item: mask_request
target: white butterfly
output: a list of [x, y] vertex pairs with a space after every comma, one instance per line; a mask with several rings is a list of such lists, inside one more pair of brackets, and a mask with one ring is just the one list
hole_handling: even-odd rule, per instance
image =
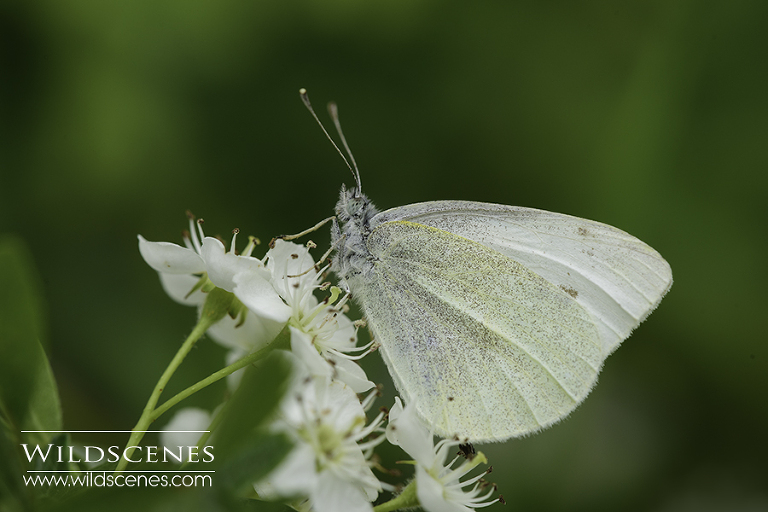
[[656, 251], [638, 239], [612, 226], [571, 216], [534, 209], [464, 201], [439, 201], [414, 204], [379, 212], [362, 191], [355, 164], [356, 188], [341, 190], [331, 239], [337, 250], [332, 267], [361, 306], [399, 392], [407, 403], [413, 402], [420, 416], [441, 436], [465, 438], [473, 442], [498, 441], [536, 431], [562, 419], [584, 399], [594, 385], [604, 360], [654, 309], [672, 285], [671, 267]]

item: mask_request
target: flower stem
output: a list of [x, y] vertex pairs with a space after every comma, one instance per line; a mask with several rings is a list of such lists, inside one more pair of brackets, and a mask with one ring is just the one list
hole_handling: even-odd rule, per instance
[[199, 338], [219, 319], [211, 316], [203, 314], [195, 327], [179, 349], [174, 357], [158, 381], [129, 439], [124, 452], [114, 472], [122, 471], [127, 465], [136, 445], [140, 442], [144, 435], [147, 428], [153, 420], [153, 416], [154, 408], [157, 403], [162, 392], [173, 374]]
[[244, 367], [249, 365], [261, 359], [273, 350], [281, 347], [291, 340], [286, 327], [272, 342], [259, 350], [240, 359], [234, 363], [212, 374], [206, 378], [196, 383], [182, 391], [165, 402], [152, 413], [151, 420], [153, 421], [169, 409], [185, 398]]
[[398, 496], [387, 502], [378, 505], [373, 508], [374, 512], [391, 512], [397, 510], [418, 506], [419, 504], [418, 498], [416, 492], [416, 481], [414, 480], [408, 484]]

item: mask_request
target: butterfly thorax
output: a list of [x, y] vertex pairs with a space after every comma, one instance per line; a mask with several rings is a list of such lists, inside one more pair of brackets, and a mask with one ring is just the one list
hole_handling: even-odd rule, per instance
[[373, 266], [373, 257], [369, 251], [366, 242], [371, 230], [371, 220], [379, 212], [367, 197], [355, 188], [349, 190], [342, 186], [339, 200], [336, 205], [336, 217], [332, 231], [332, 242], [336, 248], [336, 255], [333, 260], [332, 270], [349, 285], [350, 281], [354, 282], [356, 277], [369, 271]]

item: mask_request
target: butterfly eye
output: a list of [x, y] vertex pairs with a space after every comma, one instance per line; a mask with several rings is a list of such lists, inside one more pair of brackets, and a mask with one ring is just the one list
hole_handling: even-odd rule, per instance
[[346, 206], [346, 210], [349, 215], [353, 217], [360, 213], [364, 206], [364, 201], [360, 198], [354, 197], [349, 199]]

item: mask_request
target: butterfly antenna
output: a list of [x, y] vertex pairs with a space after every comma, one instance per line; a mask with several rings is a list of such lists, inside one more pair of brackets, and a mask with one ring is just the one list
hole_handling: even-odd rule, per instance
[[[358, 191], [358, 195], [361, 191], [359, 173], [357, 173], [357, 167], [352, 167], [346, 157], [333, 140], [316, 114], [312, 106], [308, 97], [308, 94], [305, 88], [301, 88], [299, 91], [302, 101], [314, 118], [330, 142], [340, 155], [351, 172], [357, 183]], [[346, 147], [346, 142], [344, 141], [345, 149]], [[337, 122], [336, 118], [335, 122]], [[349, 152], [348, 147], [347, 150]]]
[[328, 105], [328, 110], [347, 154], [348, 155], [354, 169], [354, 173], [357, 185], [358, 195], [361, 193], [361, 181], [359, 173], [359, 170], [353, 155], [349, 147], [342, 130], [338, 114], [338, 108], [335, 102], [330, 102]]

